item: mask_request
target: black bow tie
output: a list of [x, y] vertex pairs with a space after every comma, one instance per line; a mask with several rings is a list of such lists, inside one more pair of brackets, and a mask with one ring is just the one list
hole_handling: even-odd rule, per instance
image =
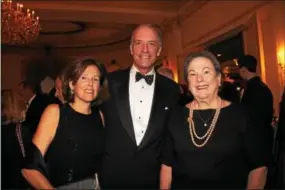
[[143, 78], [144, 80], [145, 78], [146, 83], [149, 85], [151, 85], [153, 82], [154, 75], [144, 75], [138, 72], [136, 72], [136, 77], [135, 75], [136, 81], [137, 82]]

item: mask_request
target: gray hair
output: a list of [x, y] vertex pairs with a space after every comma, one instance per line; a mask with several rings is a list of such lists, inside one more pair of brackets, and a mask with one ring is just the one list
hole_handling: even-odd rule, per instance
[[157, 69], [157, 72], [164, 76], [169, 78], [173, 80], [174, 80], [174, 74], [172, 70], [168, 68], [165, 67], [161, 67]]
[[163, 35], [161, 30], [159, 26], [154, 24], [141, 24], [143, 25], [139, 25], [133, 30], [130, 43], [132, 44], [133, 42], [134, 33], [140, 28], [142, 27], [146, 27], [151, 29], [156, 32], [160, 45], [162, 48], [163, 39]]
[[214, 54], [208, 51], [203, 51], [199, 52], [193, 52], [189, 53], [187, 57], [185, 58], [184, 65], [184, 79], [187, 83], [188, 85], [188, 68], [191, 63], [195, 58], [202, 57], [210, 60], [213, 65], [215, 69], [216, 74], [219, 75], [221, 74], [221, 70], [220, 63], [217, 59]]

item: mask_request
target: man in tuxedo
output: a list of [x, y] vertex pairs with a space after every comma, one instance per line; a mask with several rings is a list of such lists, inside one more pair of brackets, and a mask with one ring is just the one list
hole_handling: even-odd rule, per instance
[[179, 98], [179, 86], [171, 80], [161, 75], [154, 70], [154, 64], [162, 49], [162, 36], [160, 31], [156, 26], [150, 25], [139, 25], [133, 32], [130, 47], [130, 52], [133, 58], [133, 63], [131, 67], [125, 70], [120, 70], [109, 74], [108, 83], [109, 85], [110, 99], [102, 105], [102, 110], [104, 114], [106, 131], [106, 153], [103, 162], [102, 171], [100, 174], [101, 184], [104, 189], [159, 189], [160, 154], [161, 143], [165, 132], [170, 112], [177, 102]]
[[272, 149], [273, 137], [273, 130], [271, 126], [273, 115], [273, 96], [270, 89], [262, 82], [260, 78], [256, 73], [257, 62], [256, 58], [250, 55], [245, 55], [238, 58], [239, 70], [240, 75], [246, 82], [246, 84], [243, 95], [241, 99], [241, 104], [244, 106], [251, 117], [250, 118], [255, 122], [260, 125], [260, 133], [263, 132], [267, 138], [268, 144]]
[[36, 130], [42, 114], [47, 105], [48, 105], [52, 103], [56, 103], [55, 99], [52, 98], [45, 94], [42, 94], [41, 91], [40, 85], [32, 81], [27, 80], [23, 80], [19, 85], [19, 93], [20, 95], [26, 102], [27, 109], [26, 110], [25, 124], [30, 127], [29, 128], [31, 133], [34, 134]]
[[243, 105], [249, 117], [255, 126], [256, 125], [258, 128], [258, 133], [262, 135], [266, 145], [268, 146], [263, 148], [268, 150], [268, 154], [270, 154], [272, 159], [269, 164], [268, 167], [267, 181], [266, 188], [274, 188], [274, 179], [273, 175], [274, 171], [273, 152], [273, 143], [274, 131], [271, 125], [273, 117], [273, 96], [270, 89], [261, 81], [260, 77], [256, 74], [257, 61], [255, 57], [250, 55], [245, 55], [238, 58], [239, 72], [241, 77], [246, 81], [246, 85], [241, 99], [241, 105]]

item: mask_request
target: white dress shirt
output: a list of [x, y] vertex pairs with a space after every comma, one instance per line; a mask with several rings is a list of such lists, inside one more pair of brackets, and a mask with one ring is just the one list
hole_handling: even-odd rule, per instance
[[[130, 108], [135, 135], [137, 146], [140, 144], [146, 132], [150, 116], [153, 98], [154, 92], [154, 86], [155, 82], [152, 83], [151, 85], [148, 85], [144, 79], [142, 79], [137, 82], [136, 81], [135, 76], [138, 71], [134, 65], [133, 65], [130, 71], [129, 88], [129, 96]], [[152, 74], [154, 75], [154, 82], [155, 81], [155, 77], [155, 73], [153, 68], [147, 75]]]

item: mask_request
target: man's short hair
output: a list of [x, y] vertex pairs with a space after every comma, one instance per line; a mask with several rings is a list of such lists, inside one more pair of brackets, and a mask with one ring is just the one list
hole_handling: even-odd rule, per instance
[[161, 48], [162, 46], [163, 40], [163, 36], [161, 28], [158, 25], [154, 24], [142, 24], [140, 25], [139, 25], [133, 30], [131, 38], [131, 45], [133, 42], [133, 38], [134, 34], [137, 30], [138, 29], [142, 27], [147, 27], [151, 29], [156, 32]]
[[32, 90], [32, 92], [36, 94], [41, 93], [42, 93], [42, 89], [41, 88], [40, 83], [34, 80], [29, 79], [25, 79], [23, 80], [18, 84], [20, 85], [24, 88], [28, 88]]
[[174, 80], [174, 74], [172, 70], [168, 68], [164, 67], [161, 67], [157, 69], [158, 73], [159, 73], [164, 76], [169, 78], [170, 79]]
[[257, 64], [257, 60], [254, 56], [250, 55], [246, 55], [239, 57], [237, 62], [238, 62], [239, 69], [240, 68], [244, 67], [247, 68], [248, 71], [253, 72], [255, 73], [256, 71]]

